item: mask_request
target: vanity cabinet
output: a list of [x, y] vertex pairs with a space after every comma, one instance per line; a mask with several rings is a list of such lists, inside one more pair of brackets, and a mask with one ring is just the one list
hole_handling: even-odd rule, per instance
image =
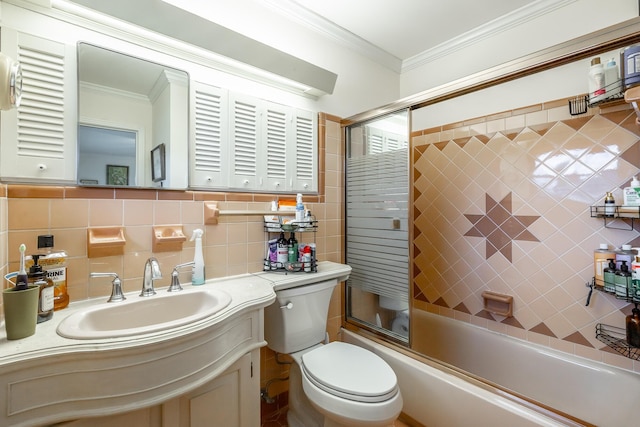
[[259, 375], [259, 349], [241, 357], [212, 381], [182, 396], [156, 406], [116, 415], [93, 418], [88, 418], [57, 424], [58, 427], [118, 427], [122, 426], [155, 427], [207, 427], [214, 426], [237, 427], [254, 427], [260, 425], [260, 412]]
[[260, 404], [258, 363], [253, 363], [256, 369], [252, 368], [252, 354], [246, 354], [237, 361], [218, 377], [209, 383], [163, 406], [163, 413], [174, 415], [163, 416], [162, 426], [193, 427], [227, 426], [232, 427], [254, 427], [260, 425]]
[[315, 113], [237, 93], [195, 82], [192, 94], [193, 112], [191, 141], [191, 186], [195, 188], [218, 188], [222, 186], [237, 190], [279, 192], [302, 192], [317, 191], [317, 117]]
[[19, 108], [1, 112], [0, 179], [15, 182], [39, 182], [74, 183], [76, 172], [77, 74], [75, 46], [21, 32], [10, 28], [2, 27], [1, 48], [2, 52], [20, 62], [23, 70], [23, 80], [22, 101]]

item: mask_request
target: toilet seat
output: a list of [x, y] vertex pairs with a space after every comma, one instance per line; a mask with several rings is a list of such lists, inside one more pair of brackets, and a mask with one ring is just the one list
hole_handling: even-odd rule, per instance
[[397, 380], [394, 372], [384, 360], [372, 352], [353, 345], [341, 342], [334, 342], [319, 347], [302, 355], [301, 372], [318, 388], [330, 394], [341, 398], [364, 403], [377, 403], [386, 401], [394, 397], [398, 392]]

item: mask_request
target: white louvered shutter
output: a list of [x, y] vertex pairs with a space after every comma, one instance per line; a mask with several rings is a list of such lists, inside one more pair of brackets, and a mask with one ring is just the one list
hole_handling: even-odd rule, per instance
[[302, 192], [314, 192], [318, 190], [317, 170], [318, 158], [317, 117], [315, 113], [298, 109], [294, 111], [293, 135], [295, 139], [290, 145], [293, 149], [294, 161], [291, 162], [292, 168], [289, 173], [292, 178], [291, 187], [291, 191]]
[[265, 109], [262, 124], [264, 147], [264, 152], [266, 160], [261, 169], [261, 175], [266, 177], [265, 189], [272, 191], [285, 191], [287, 188], [286, 182], [287, 174], [287, 156], [288, 144], [291, 138], [292, 130], [290, 108], [271, 103], [267, 103]]
[[231, 148], [230, 164], [231, 168], [230, 187], [238, 189], [259, 189], [258, 163], [260, 126], [260, 113], [259, 100], [231, 93], [229, 106], [231, 117], [230, 126], [231, 136], [230, 140]]
[[192, 92], [191, 138], [190, 161], [191, 166], [190, 187], [226, 187], [228, 183], [227, 167], [228, 163], [228, 122], [227, 91], [216, 87], [194, 82]]
[[23, 70], [23, 82], [22, 101], [19, 108], [2, 113], [2, 136], [0, 168], [1, 178], [14, 181], [35, 182], [41, 181], [68, 183], [75, 182], [76, 161], [77, 109], [76, 65], [75, 47], [2, 28], [2, 51], [20, 62]]

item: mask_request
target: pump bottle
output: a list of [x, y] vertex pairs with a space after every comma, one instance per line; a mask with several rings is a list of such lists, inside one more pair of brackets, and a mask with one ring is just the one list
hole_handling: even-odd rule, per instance
[[38, 263], [39, 259], [42, 255], [32, 255], [33, 265], [29, 268], [28, 281], [34, 285], [39, 286], [39, 297], [38, 306], [37, 323], [41, 323], [49, 320], [53, 317], [54, 307], [54, 282], [50, 279], [46, 277], [46, 274]]
[[606, 260], [608, 261], [608, 266], [604, 270], [603, 274], [604, 278], [604, 290], [608, 292], [615, 292], [615, 274], [617, 270], [615, 260], [615, 258], [610, 258]]
[[190, 240], [191, 241], [195, 241], [195, 245], [194, 264], [192, 272], [192, 285], [200, 285], [204, 284], [205, 280], [205, 268], [203, 252], [202, 243], [202, 239], [203, 231], [200, 229], [195, 229]]

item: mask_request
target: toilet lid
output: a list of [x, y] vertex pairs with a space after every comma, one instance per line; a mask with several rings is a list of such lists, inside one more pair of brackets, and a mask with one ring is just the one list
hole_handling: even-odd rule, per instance
[[314, 385], [331, 394], [347, 399], [363, 402], [381, 402], [389, 399], [397, 393], [397, 381], [395, 373], [384, 360], [372, 352], [350, 344], [339, 342], [333, 342], [302, 355], [302, 371]]

